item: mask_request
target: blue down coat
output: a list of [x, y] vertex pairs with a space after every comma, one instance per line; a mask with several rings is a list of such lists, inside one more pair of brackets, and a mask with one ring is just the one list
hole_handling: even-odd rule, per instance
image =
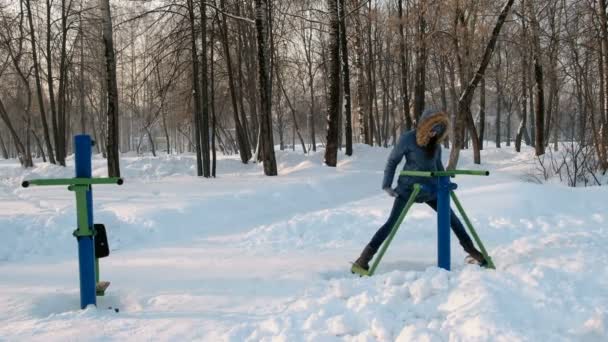
[[[444, 171], [441, 159], [441, 142], [447, 137], [449, 120], [446, 113], [440, 111], [428, 110], [423, 113], [420, 119], [416, 129], [403, 133], [390, 154], [385, 168], [382, 189], [391, 188], [394, 178], [396, 169], [399, 163], [405, 158], [405, 163], [402, 170], [421, 171]], [[413, 184], [432, 184], [435, 178], [403, 176], [400, 176], [395, 190], [402, 198], [407, 199], [410, 197]], [[437, 139], [437, 143], [434, 152], [430, 158], [425, 148], [431, 138], [431, 129], [440, 127]], [[436, 199], [435, 193], [422, 192], [417, 196], [416, 202], [426, 202]]]

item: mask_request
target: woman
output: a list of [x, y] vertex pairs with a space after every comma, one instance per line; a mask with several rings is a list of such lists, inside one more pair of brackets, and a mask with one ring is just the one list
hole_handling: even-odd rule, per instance
[[[369, 270], [369, 262], [387, 237], [404, 208], [411, 194], [413, 184], [430, 184], [435, 179], [428, 177], [417, 177], [403, 176], [399, 177], [397, 187], [393, 189], [392, 184], [396, 168], [405, 156], [406, 161], [403, 170], [416, 171], [444, 171], [441, 159], [441, 143], [447, 135], [449, 122], [447, 114], [441, 111], [426, 110], [421, 117], [416, 129], [407, 132], [402, 135], [390, 154], [384, 173], [382, 189], [395, 199], [392, 210], [387, 221], [376, 233], [355, 262], [356, 265], [366, 270]], [[484, 267], [487, 263], [482, 254], [478, 251], [458, 218], [452, 211], [451, 216], [451, 228], [459, 240], [460, 244], [475, 262]], [[437, 203], [436, 194], [421, 191], [416, 198], [416, 202], [425, 203], [437, 212]]]

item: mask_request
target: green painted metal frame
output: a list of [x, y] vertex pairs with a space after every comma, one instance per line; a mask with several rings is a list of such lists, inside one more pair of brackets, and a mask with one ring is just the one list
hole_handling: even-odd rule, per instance
[[[369, 270], [366, 270], [354, 264], [351, 271], [362, 276], [372, 276], [375, 272], [387, 249], [414, 202], [416, 197], [422, 188], [419, 184], [414, 184], [412, 193], [406, 205], [392, 229], [387, 239], [383, 244], [378, 254]], [[489, 171], [467, 170], [451, 170], [449, 171], [401, 171], [399, 176], [428, 177], [454, 177], [460, 175], [489, 176]], [[480, 249], [482, 254], [487, 261], [487, 268], [495, 269], [495, 266], [485, 247], [462, 206], [454, 191], [450, 191], [450, 195], [473, 237]]]
[[24, 181], [23, 184], [24, 187], [28, 187], [29, 185], [44, 186], [51, 186], [66, 185], [70, 186], [75, 185], [85, 185], [108, 184], [122, 184], [123, 181], [122, 178], [116, 177], [112, 177], [108, 178], [74, 178], [52, 179], [36, 179]]
[[[36, 179], [24, 181], [22, 184], [23, 187], [29, 187], [30, 185], [39, 186], [54, 186], [67, 185], [69, 191], [75, 192], [76, 202], [77, 224], [77, 229], [72, 233], [76, 237], [94, 236], [95, 233], [88, 224], [87, 193], [91, 189], [91, 185], [110, 184], [123, 184], [123, 179], [118, 177], [110, 177], [108, 178], [75, 178], [53, 179]], [[100, 274], [99, 259], [95, 257], [95, 276], [97, 285], [100, 281]], [[103, 296], [106, 291], [97, 291], [97, 296]]]
[[387, 249], [403, 221], [407, 213], [414, 203], [417, 196], [421, 189], [420, 184], [414, 184], [412, 193], [409, 198], [397, 221], [391, 229], [391, 231], [387, 239], [383, 244], [371, 267], [370, 267], [369, 271], [359, 267], [355, 265], [351, 268], [351, 271], [358, 274], [362, 276], [372, 276], [375, 272]]
[[481, 170], [482, 171], [476, 170], [450, 170], [448, 171], [401, 171], [400, 176], [428, 177], [443, 177], [445, 176], [454, 177], [458, 175], [462, 175], [485, 176], [489, 176], [489, 171]]
[[490, 256], [487, 252], [482, 242], [472, 224], [464, 209], [454, 191], [450, 193], [452, 199], [466, 224], [473, 237], [481, 251], [482, 255], [483, 255], [487, 262], [487, 268], [495, 269], [495, 266]]

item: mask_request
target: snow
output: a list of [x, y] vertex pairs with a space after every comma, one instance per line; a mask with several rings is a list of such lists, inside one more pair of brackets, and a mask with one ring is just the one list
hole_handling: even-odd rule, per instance
[[[126, 184], [94, 187], [95, 221], [107, 224], [111, 256], [101, 260], [101, 279], [113, 282], [104, 297], [98, 297], [98, 306], [79, 311], [77, 251], [72, 232], [75, 227], [74, 195], [63, 187], [18, 187], [23, 179], [72, 177], [72, 158], [66, 169], [41, 162], [32, 170], [22, 170], [15, 160], [0, 160], [0, 340], [59, 341], [63, 340], [340, 341], [608, 341], [608, 187], [570, 188], [552, 181], [541, 185], [530, 177], [535, 167], [531, 148], [518, 155], [508, 148], [483, 150], [481, 166], [473, 165], [469, 151], [462, 151], [460, 168], [492, 170], [491, 177], [457, 177], [459, 196], [498, 268], [487, 270], [463, 263], [464, 253], [452, 237], [452, 272], [436, 268], [436, 229], [434, 212], [423, 205], [414, 206], [373, 278], [358, 278], [349, 273], [350, 264], [389, 214], [392, 202], [379, 188], [388, 149], [357, 145], [352, 159], [341, 154], [338, 169], [322, 166], [322, 151], [305, 156], [298, 152], [278, 151], [279, 177], [264, 177], [260, 165], [242, 165], [236, 156], [219, 158], [217, 180], [196, 178], [193, 155], [148, 157], [122, 156], [121, 165]], [[93, 176], [106, 176], [105, 160], [95, 156]]]

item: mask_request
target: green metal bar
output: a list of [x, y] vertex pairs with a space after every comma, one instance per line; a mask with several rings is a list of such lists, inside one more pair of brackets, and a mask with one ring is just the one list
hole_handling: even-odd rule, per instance
[[109, 178], [77, 178], [55, 179], [41, 179], [27, 180], [22, 183], [22, 187], [27, 187], [31, 185], [42, 186], [74, 185], [83, 185], [106, 184], [116, 184], [121, 185], [123, 182], [122, 178], [116, 177]]
[[452, 177], [458, 175], [482, 176], [489, 176], [489, 171], [483, 170], [451, 170], [449, 171], [435, 171], [431, 172], [434, 177], [448, 176]]
[[398, 219], [392, 228], [390, 233], [387, 239], [383, 244], [379, 252], [379, 253], [375, 259], [373, 264], [369, 271], [368, 275], [372, 276], [374, 273], [385, 253], [392, 240], [396, 234], [407, 213], [413, 204], [417, 196], [420, 191], [420, 184], [413, 184], [413, 191]]
[[89, 226], [88, 219], [87, 207], [86, 194], [88, 190], [89, 186], [87, 185], [78, 185], [73, 187], [73, 190], [76, 194], [76, 203], [77, 219], [78, 227], [74, 234], [76, 236], [92, 236], [93, 234]]
[[489, 171], [481, 170], [482, 171], [474, 170], [462, 170], [440, 171], [412, 171], [406, 170], [400, 172], [400, 176], [426, 177], [441, 177], [446, 176], [453, 177], [457, 175], [462, 175], [483, 176], [489, 176]]
[[433, 177], [432, 172], [428, 171], [412, 171], [406, 170], [400, 172], [400, 176], [404, 176], [423, 177]]
[[488, 265], [488, 268], [495, 269], [495, 266], [491, 258], [487, 252], [482, 242], [463, 208], [454, 191], [451, 192], [451, 197], [472, 235], [481, 251], [482, 254], [486, 260]]

